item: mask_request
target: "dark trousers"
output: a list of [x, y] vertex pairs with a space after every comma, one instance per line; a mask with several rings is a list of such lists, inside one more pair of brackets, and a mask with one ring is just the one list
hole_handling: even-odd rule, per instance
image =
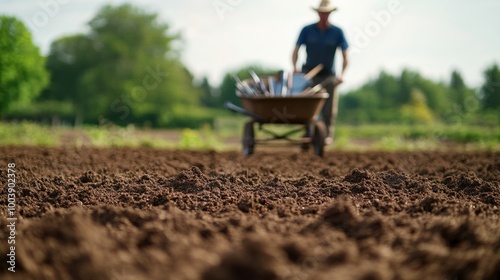
[[[328, 99], [324, 103], [321, 113], [321, 118], [324, 122], [327, 130], [327, 137], [334, 137], [335, 123], [338, 111], [338, 94], [336, 84], [331, 83], [324, 87], [329, 95]], [[314, 77], [312, 81], [314, 85], [321, 83], [324, 80], [332, 76], [333, 75], [322, 75]]]

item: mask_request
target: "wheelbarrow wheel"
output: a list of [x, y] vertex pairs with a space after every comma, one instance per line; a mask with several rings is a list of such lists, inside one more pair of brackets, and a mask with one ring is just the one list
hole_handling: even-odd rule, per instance
[[244, 129], [243, 137], [242, 141], [243, 153], [246, 156], [252, 155], [254, 152], [255, 141], [254, 128], [254, 124], [251, 120], [245, 124]]
[[324, 151], [326, 136], [326, 127], [323, 121], [316, 121], [313, 125], [312, 142], [314, 149], [314, 154], [321, 157], [324, 155]]

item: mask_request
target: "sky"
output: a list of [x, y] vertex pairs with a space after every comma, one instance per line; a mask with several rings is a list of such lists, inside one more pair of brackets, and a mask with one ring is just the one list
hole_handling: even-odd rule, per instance
[[[207, 76], [212, 85], [218, 85], [226, 73], [251, 64], [292, 71], [291, 55], [301, 28], [317, 21], [317, 14], [310, 8], [319, 4], [320, 0], [195, 0], [174, 1], [170, 0], [110, 0], [106, 1], [92, 0], [0, 0], [0, 14], [15, 16], [24, 22], [33, 34], [34, 43], [39, 46], [43, 54], [47, 54], [53, 41], [63, 36], [88, 32], [87, 24], [104, 4], [118, 5], [124, 3], [130, 3], [149, 12], [158, 14], [161, 21], [170, 25], [172, 34], [181, 33], [182, 41], [175, 45], [181, 50], [181, 60], [197, 78]], [[350, 45], [350, 64], [341, 91], [355, 88], [376, 77], [381, 70], [397, 75], [404, 68], [410, 68], [429, 78], [447, 82], [452, 70], [458, 70], [469, 86], [479, 87], [483, 81], [483, 71], [494, 63], [500, 64], [500, 16], [500, 0], [461, 1], [451, 0], [333, 0], [339, 9], [330, 16], [331, 23], [343, 29]], [[298, 62], [302, 62], [306, 52], [302, 48]], [[340, 51], [337, 55], [337, 65], [341, 62]]]

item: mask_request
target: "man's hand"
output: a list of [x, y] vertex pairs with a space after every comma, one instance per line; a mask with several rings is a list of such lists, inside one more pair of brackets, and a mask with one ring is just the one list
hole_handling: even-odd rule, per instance
[[347, 50], [343, 50], [342, 52], [343, 60], [342, 70], [341, 75], [336, 77], [336, 83], [339, 84], [343, 83], [344, 81], [344, 75], [346, 71], [347, 67], [349, 63], [348, 55], [348, 51]]

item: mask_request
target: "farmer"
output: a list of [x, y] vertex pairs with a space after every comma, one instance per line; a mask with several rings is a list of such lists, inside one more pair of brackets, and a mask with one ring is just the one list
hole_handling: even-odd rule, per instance
[[[325, 103], [321, 114], [327, 130], [327, 143], [332, 141], [334, 130], [335, 120], [337, 115], [338, 97], [336, 86], [344, 81], [344, 74], [348, 64], [348, 52], [347, 54], [348, 45], [342, 29], [334, 25], [330, 24], [328, 20], [331, 13], [338, 8], [331, 4], [329, 0], [322, 0], [318, 8], [313, 8], [318, 14], [319, 18], [318, 22], [304, 27], [300, 33], [292, 57], [294, 71], [306, 73], [319, 64], [323, 64], [323, 70], [313, 78], [313, 84], [318, 84], [330, 77], [335, 76], [335, 83], [331, 83], [325, 87], [327, 92], [329, 93], [329, 97]], [[301, 69], [297, 68], [297, 63], [300, 46], [306, 45], [306, 51], [307, 57], [305, 62]], [[342, 69], [339, 75], [335, 70], [335, 56], [337, 48], [341, 49], [343, 58]]]

